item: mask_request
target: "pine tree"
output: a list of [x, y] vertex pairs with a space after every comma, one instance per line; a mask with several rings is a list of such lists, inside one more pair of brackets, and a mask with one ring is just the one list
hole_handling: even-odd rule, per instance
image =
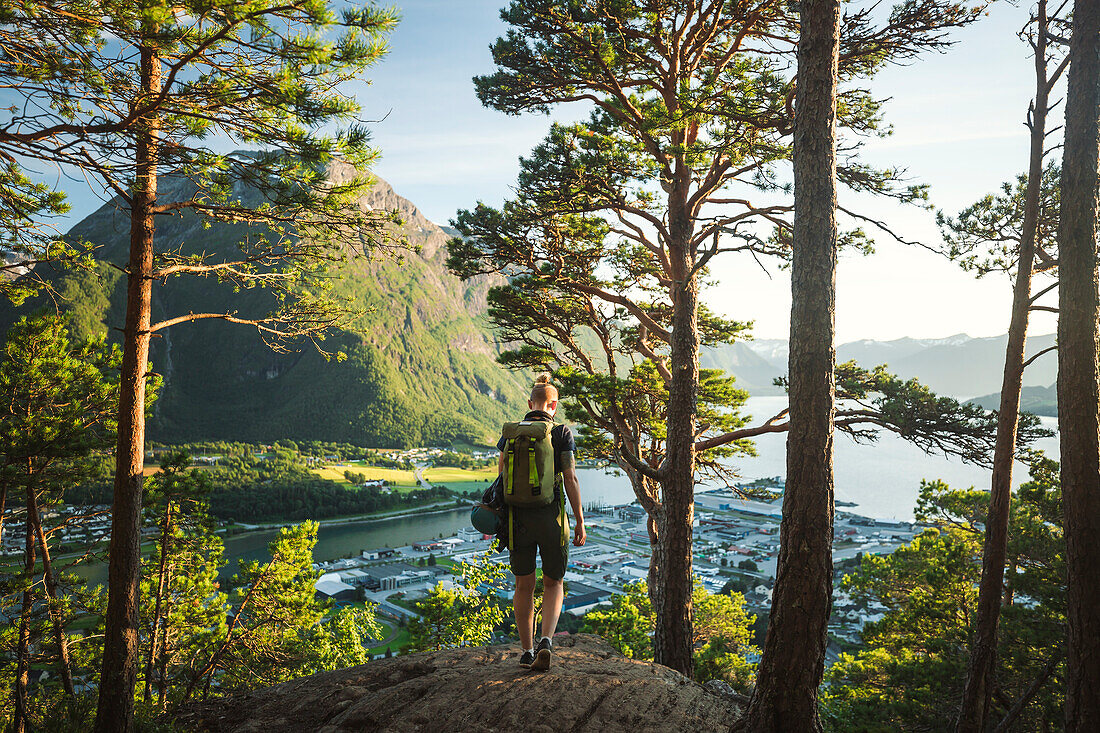
[[[397, 216], [362, 210], [356, 200], [370, 182], [363, 172], [374, 158], [364, 128], [355, 121], [359, 105], [343, 93], [340, 84], [359, 75], [385, 52], [383, 38], [397, 20], [393, 12], [370, 5], [338, 12], [315, 0], [176, 3], [148, 0], [135, 4], [93, 0], [70, 8], [36, 1], [5, 6], [3, 32], [29, 61], [0, 65], [0, 81], [21, 98], [0, 130], [0, 150], [6, 158], [72, 167], [100, 183], [130, 216], [130, 250], [126, 263], [127, 303], [122, 333], [123, 354], [109, 580], [109, 609], [96, 730], [130, 730], [137, 665], [141, 506], [149, 345], [152, 334], [180, 323], [209, 319], [251, 325], [268, 344], [281, 349], [302, 339], [316, 342], [355, 310], [329, 296], [324, 267], [385, 241], [384, 224]], [[267, 294], [204, 313], [177, 314], [152, 322], [153, 284], [164, 287], [180, 276], [216, 278], [231, 292], [258, 289]], [[179, 215], [233, 224], [234, 240], [214, 251], [202, 242], [175, 242], [156, 237], [156, 220]], [[39, 57], [64, 61], [40, 65], [30, 62]], [[227, 141], [250, 150], [225, 152]]]
[[365, 638], [378, 635], [380, 631], [371, 609], [342, 609], [334, 612], [331, 603], [316, 599], [315, 586], [318, 575], [312, 568], [318, 523], [308, 521], [282, 530], [268, 548], [272, 559], [265, 563], [240, 561], [240, 572], [231, 580], [236, 589], [230, 595], [230, 619], [224, 630], [207, 644], [189, 672], [187, 683], [180, 692], [180, 702], [209, 695], [215, 680], [219, 690], [245, 690], [276, 684], [323, 670], [364, 663], [367, 657], [362, 643]]
[[452, 568], [455, 578], [454, 586], [449, 588], [440, 583], [415, 604], [419, 617], [412, 620], [408, 626], [412, 639], [410, 650], [437, 650], [454, 647], [485, 644], [505, 618], [504, 604], [496, 590], [506, 576], [503, 567], [490, 561], [491, 553], [487, 552]]
[[[789, 250], [791, 205], [758, 200], [778, 190], [779, 164], [789, 157], [794, 87], [788, 68], [797, 44], [797, 19], [784, 3], [692, 2], [665, 0], [644, 4], [541, 0], [512, 3], [501, 15], [512, 28], [492, 48], [498, 72], [474, 80], [480, 101], [505, 113], [546, 112], [565, 103], [582, 102], [595, 108], [585, 122], [553, 125], [546, 138], [522, 164], [517, 195], [500, 210], [483, 205], [460, 213], [454, 224], [464, 237], [452, 241], [450, 265], [461, 275], [507, 271], [517, 289], [503, 289], [493, 308], [533, 314], [560, 349], [521, 348], [509, 363], [520, 368], [550, 363], [562, 353], [595, 383], [591, 393], [605, 396], [636, 376], [630, 371], [647, 358], [667, 399], [661, 411], [660, 455], [654, 455], [612, 398], [586, 409], [610, 439], [617, 461], [634, 475], [639, 500], [652, 514], [656, 576], [651, 589], [659, 623], [655, 631], [656, 660], [685, 673], [691, 673], [691, 530], [696, 454], [743, 438], [734, 430], [696, 442], [697, 431], [709, 429], [701, 417], [700, 345], [732, 341], [746, 326], [710, 314], [700, 301], [706, 270], [716, 255], [737, 251], [783, 256]], [[882, 65], [943, 44], [943, 29], [970, 21], [975, 14], [950, 2], [907, 3], [887, 23], [876, 28], [868, 11], [847, 18], [842, 70], [846, 79], [869, 75]], [[923, 189], [900, 184], [892, 171], [877, 171], [849, 157], [837, 171], [852, 190], [886, 194], [909, 202], [923, 196]], [[844, 89], [839, 123], [857, 134], [874, 131], [878, 102], [852, 84]], [[853, 230], [843, 239], [854, 247], [867, 244], [864, 233]], [[775, 228], [772, 237], [760, 237], [760, 228]], [[639, 400], [649, 399], [643, 377]]]
[[[93, 454], [106, 452], [114, 439], [115, 424], [113, 410], [118, 393], [119, 350], [107, 347], [104, 341], [70, 342], [63, 317], [44, 316], [22, 319], [9, 330], [0, 363], [0, 394], [6, 396], [0, 404], [0, 518], [9, 500], [21, 500], [25, 546], [22, 571], [5, 582], [3, 605], [9, 609], [19, 608], [13, 627], [18, 629], [11, 656], [16, 660], [11, 724], [14, 731], [27, 730], [33, 712], [28, 697], [28, 673], [33, 648], [53, 646], [48, 658], [68, 697], [74, 696], [73, 669], [67, 625], [73, 620], [72, 600], [85, 594], [52, 558], [58, 535], [68, 522], [77, 527], [83, 517], [75, 514], [51, 526], [45, 521], [65, 500], [65, 491], [94, 471]], [[48, 620], [40, 623], [37, 616], [44, 609]], [[6, 529], [0, 519], [0, 535]]]
[[[862, 608], [881, 603], [882, 617], [863, 626], [861, 649], [843, 655], [827, 673], [828, 685], [822, 689], [823, 717], [829, 730], [886, 730], [909, 731], [947, 730], [957, 723], [959, 699], [967, 682], [968, 644], [979, 621], [973, 612], [978, 599], [985, 528], [991, 497], [989, 491], [951, 489], [941, 482], [923, 482], [914, 516], [929, 527], [909, 543], [888, 556], [865, 555], [854, 571], [844, 578], [838, 590]], [[1031, 478], [1012, 497], [1004, 574], [1008, 580], [992, 673], [999, 687], [987, 713], [990, 731], [1059, 729], [1065, 692], [1065, 554], [1057, 463], [1035, 455], [1029, 457]]]
[[1033, 293], [1033, 277], [1054, 272], [1057, 260], [1053, 239], [1057, 224], [1057, 168], [1044, 164], [1048, 140], [1047, 117], [1053, 106], [1049, 95], [1065, 68], [1051, 42], [1066, 21], [1048, 17], [1046, 0], [1039, 0], [1033, 13], [1027, 38], [1034, 56], [1035, 96], [1028, 108], [1027, 123], [1030, 133], [1029, 170], [1015, 185], [1005, 184], [1002, 195], [985, 197], [953, 220], [940, 214], [937, 218], [945, 234], [949, 256], [980, 275], [1000, 271], [1013, 278], [1012, 304], [998, 414], [997, 439], [994, 453], [989, 513], [985, 525], [985, 546], [976, 621], [966, 686], [956, 730], [981, 733], [987, 729], [994, 684], [991, 677], [995, 662], [998, 623], [1004, 594], [1004, 570], [1007, 548], [1013, 465], [1016, 452], [1022, 382], [1025, 368], [1044, 352], [1025, 357], [1025, 346], [1030, 314], [1042, 294], [1055, 287], [1054, 283]]
[[145, 564], [142, 585], [142, 694], [145, 705], [153, 705], [154, 687], [156, 692], [155, 707], [163, 712], [169, 701], [169, 693], [187, 680], [193, 671], [191, 664], [226, 631], [227, 595], [219, 589], [218, 573], [223, 565], [224, 546], [208, 518], [204, 496], [211, 490], [208, 475], [197, 470], [187, 471], [191, 459], [187, 453], [172, 451], [163, 456], [160, 472], [151, 477], [145, 508], [148, 523], [156, 528], [153, 551]]

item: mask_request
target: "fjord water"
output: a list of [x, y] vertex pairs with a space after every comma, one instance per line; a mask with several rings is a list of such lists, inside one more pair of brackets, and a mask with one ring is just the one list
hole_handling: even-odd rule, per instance
[[[835, 454], [836, 500], [855, 504], [838, 508], [879, 519], [911, 520], [921, 479], [939, 479], [956, 488], [989, 488], [990, 470], [938, 454], [927, 454], [894, 434], [885, 432], [875, 443], [856, 443], [843, 434], [836, 435]], [[321, 525], [314, 555], [317, 562], [355, 555], [367, 548], [406, 545], [415, 541], [450, 535], [469, 524], [469, 510], [461, 509], [396, 518]], [[763, 435], [755, 439], [757, 457], [734, 457], [730, 462], [745, 480], [785, 475], [785, 433]], [[625, 476], [584, 467], [578, 470], [583, 503], [612, 505], [632, 502], [635, 497]], [[268, 560], [267, 544], [277, 535], [277, 530], [262, 530], [225, 538], [227, 564], [225, 575], [236, 572], [238, 559]], [[754, 418], [750, 424], [761, 422], [774, 415], [786, 405], [786, 397], [752, 397], [743, 411]], [[106, 565], [84, 567], [82, 574], [97, 582], [106, 582]], [[1057, 457], [1057, 438], [1040, 440], [1035, 447]], [[1013, 478], [1016, 485], [1027, 480], [1026, 467], [1017, 463]], [[1053, 429], [1057, 419], [1043, 417], [1044, 426]], [[699, 488], [709, 488], [714, 484], [704, 481]]]
[[[855, 504], [841, 509], [879, 519], [912, 520], [921, 479], [942, 480], [954, 488], [989, 488], [990, 470], [938, 453], [928, 454], [893, 433], [884, 432], [875, 443], [856, 443], [850, 437], [838, 433], [835, 438], [834, 465], [837, 500]], [[785, 475], [786, 433], [775, 433], [755, 437], [757, 457], [733, 457], [729, 462], [745, 480]], [[582, 497], [585, 503], [600, 501], [611, 505], [633, 501], [633, 495], [626, 477], [607, 475], [595, 470], [581, 470]], [[750, 397], [743, 412], [753, 417], [750, 426], [767, 420], [786, 406], [786, 397]], [[1055, 458], [1059, 455], [1057, 437], [1039, 440], [1034, 447]], [[1025, 465], [1017, 463], [1013, 473], [1016, 486], [1028, 479]], [[1043, 426], [1052, 430], [1056, 428], [1056, 418], [1042, 417]], [[700, 487], [710, 487], [715, 484], [704, 481]]]

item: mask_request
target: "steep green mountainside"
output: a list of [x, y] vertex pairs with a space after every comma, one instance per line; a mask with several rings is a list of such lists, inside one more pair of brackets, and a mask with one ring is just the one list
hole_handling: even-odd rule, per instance
[[[350, 331], [338, 331], [324, 343], [325, 350], [346, 352], [346, 361], [325, 360], [310, 344], [293, 353], [279, 354], [266, 347], [253, 327], [210, 320], [173, 326], [153, 340], [153, 366], [164, 378], [164, 387], [149, 426], [149, 438], [160, 441], [314, 439], [387, 447], [494, 440], [501, 423], [523, 409], [524, 387], [520, 377], [496, 365], [497, 346], [484, 315], [486, 293], [492, 282], [484, 277], [464, 283], [448, 273], [444, 264], [449, 233], [423, 216], [412, 203], [400, 197], [381, 180], [360, 204], [375, 210], [399, 209], [405, 222], [402, 232], [419, 252], [352, 260], [336, 273], [335, 291], [353, 298], [367, 310]], [[120, 272], [104, 263], [124, 264], [128, 247], [128, 220], [113, 202], [100, 208], [72, 228], [70, 234], [101, 246], [99, 272], [55, 275], [60, 307], [71, 313], [78, 335], [116, 334], [122, 320], [126, 283]], [[213, 280], [186, 276], [155, 284], [154, 320], [194, 312], [236, 310], [243, 314], [262, 312], [268, 296], [256, 290], [237, 293]], [[242, 234], [229, 224], [206, 228], [193, 216], [158, 219], [159, 247], [182, 247], [185, 252], [231, 250]], [[17, 310], [0, 304], [0, 329], [31, 308], [53, 305], [41, 299]], [[162, 199], [171, 200], [182, 193], [171, 181], [162, 184]]]

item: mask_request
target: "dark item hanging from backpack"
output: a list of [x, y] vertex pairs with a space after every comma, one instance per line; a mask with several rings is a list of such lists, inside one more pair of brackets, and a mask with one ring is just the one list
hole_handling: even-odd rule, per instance
[[480, 502], [474, 505], [471, 511], [471, 525], [484, 535], [494, 535], [503, 542], [507, 544], [507, 521], [508, 507], [503, 500], [503, 484], [502, 479], [499, 475], [484, 492]]

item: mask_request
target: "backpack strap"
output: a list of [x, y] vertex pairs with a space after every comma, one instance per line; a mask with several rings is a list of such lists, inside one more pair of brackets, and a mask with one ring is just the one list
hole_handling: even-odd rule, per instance
[[507, 440], [504, 465], [504, 474], [505, 494], [510, 495], [514, 494], [514, 490], [512, 470], [514, 462], [515, 444], [515, 437]]
[[561, 529], [561, 546], [564, 547], [567, 543], [567, 524], [565, 508], [564, 488], [560, 493], [559, 502], [560, 510], [559, 521]]
[[541, 495], [541, 485], [537, 466], [535, 441], [528, 438], [529, 448], [529, 480], [532, 487], [532, 495]]

